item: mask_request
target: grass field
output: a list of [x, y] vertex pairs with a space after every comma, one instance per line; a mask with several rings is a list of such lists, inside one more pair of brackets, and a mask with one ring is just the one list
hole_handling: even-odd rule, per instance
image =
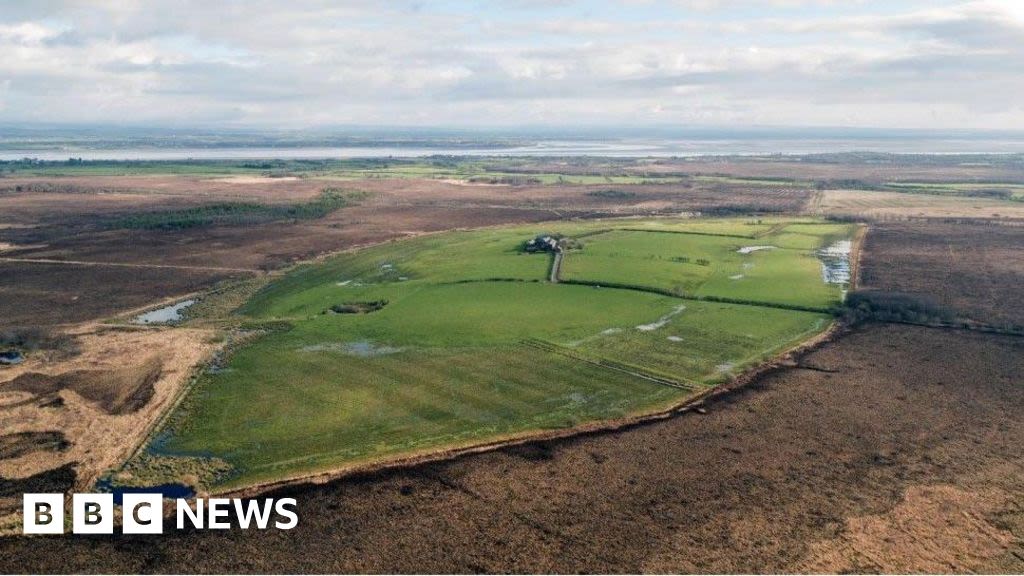
[[[801, 220], [733, 220], [622, 220], [511, 227], [426, 236], [373, 247], [297, 268], [253, 297], [239, 312], [252, 323], [275, 323], [278, 328], [233, 351], [223, 368], [203, 375], [171, 423], [160, 448], [165, 455], [213, 456], [231, 465], [232, 474], [199, 481], [217, 488], [235, 487], [434, 449], [462, 446], [508, 436], [642, 413], [672, 405], [826, 328], [831, 317], [823, 311], [839, 302], [841, 286], [824, 284], [814, 250], [853, 233], [851, 226]], [[566, 252], [563, 277], [605, 286], [547, 282], [552, 255], [523, 253], [522, 242], [542, 232], [578, 237], [579, 248]], [[767, 306], [694, 299], [707, 298], [766, 302]], [[779, 245], [742, 255], [742, 246]], [[809, 308], [805, 311], [779, 307], [790, 304]], [[739, 269], [745, 278], [728, 279]]]
[[721, 234], [736, 234], [751, 229], [761, 233], [748, 239], [731, 236], [710, 236], [673, 231], [649, 232], [638, 229], [617, 230], [586, 237], [584, 250], [569, 252], [563, 265], [563, 277], [568, 280], [652, 288], [684, 296], [723, 298], [747, 302], [824, 309], [839, 303], [842, 287], [821, 282], [817, 273], [820, 265], [813, 252], [834, 240], [851, 236], [852, 226], [844, 224], [804, 223], [766, 227], [754, 225], [720, 223]]

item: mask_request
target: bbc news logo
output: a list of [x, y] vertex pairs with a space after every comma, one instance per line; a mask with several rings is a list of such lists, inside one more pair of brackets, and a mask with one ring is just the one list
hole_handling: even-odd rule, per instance
[[[298, 525], [295, 498], [252, 500], [220, 498], [196, 498], [194, 507], [185, 499], [177, 499], [175, 503], [176, 528], [180, 530], [189, 527], [197, 529], [227, 529], [232, 527], [231, 516], [239, 528], [276, 529], [288, 530]], [[113, 494], [76, 493], [72, 495], [71, 518], [72, 534], [114, 534], [115, 505]], [[63, 534], [65, 530], [65, 495], [60, 493], [42, 494], [24, 494], [23, 505], [23, 533], [28, 534]], [[123, 534], [162, 534], [164, 529], [162, 494], [126, 494], [122, 496], [121, 513], [121, 529]]]

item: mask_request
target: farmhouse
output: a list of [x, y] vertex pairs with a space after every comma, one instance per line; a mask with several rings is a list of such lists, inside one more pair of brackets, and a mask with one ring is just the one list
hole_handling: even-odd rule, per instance
[[538, 252], [557, 252], [559, 248], [558, 238], [550, 235], [542, 235], [528, 241], [525, 248], [527, 252], [533, 253]]

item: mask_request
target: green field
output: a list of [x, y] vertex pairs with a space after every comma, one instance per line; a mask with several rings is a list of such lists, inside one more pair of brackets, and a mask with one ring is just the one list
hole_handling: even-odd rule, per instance
[[[390, 243], [302, 266], [260, 291], [239, 312], [249, 324], [276, 327], [235, 350], [221, 369], [203, 374], [161, 438], [158, 455], [166, 461], [183, 456], [218, 458], [230, 465], [232, 473], [199, 481], [214, 488], [229, 488], [432, 450], [648, 412], [673, 405], [826, 328], [844, 287], [824, 283], [815, 250], [853, 233], [852, 226], [802, 220], [731, 220], [617, 220], [453, 232]], [[561, 282], [548, 282], [552, 254], [525, 254], [522, 243], [540, 233], [558, 233], [577, 239], [565, 254]], [[776, 246], [744, 255], [736, 251], [751, 244]]]

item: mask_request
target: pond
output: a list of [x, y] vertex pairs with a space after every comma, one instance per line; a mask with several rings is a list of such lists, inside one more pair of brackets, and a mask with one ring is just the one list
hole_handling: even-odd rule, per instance
[[104, 478], [97, 481], [95, 488], [98, 492], [107, 493], [112, 493], [116, 504], [122, 504], [124, 494], [160, 494], [166, 499], [189, 498], [196, 496], [193, 488], [184, 484], [172, 483], [168, 483], [149, 486], [115, 486], [109, 478]]
[[136, 317], [131, 322], [138, 324], [162, 324], [179, 322], [182, 318], [182, 312], [190, 306], [196, 303], [196, 299], [190, 299], [147, 312]]
[[0, 365], [13, 365], [21, 363], [24, 359], [24, 358], [21, 352], [17, 350], [7, 350], [9, 351], [0, 352]]

